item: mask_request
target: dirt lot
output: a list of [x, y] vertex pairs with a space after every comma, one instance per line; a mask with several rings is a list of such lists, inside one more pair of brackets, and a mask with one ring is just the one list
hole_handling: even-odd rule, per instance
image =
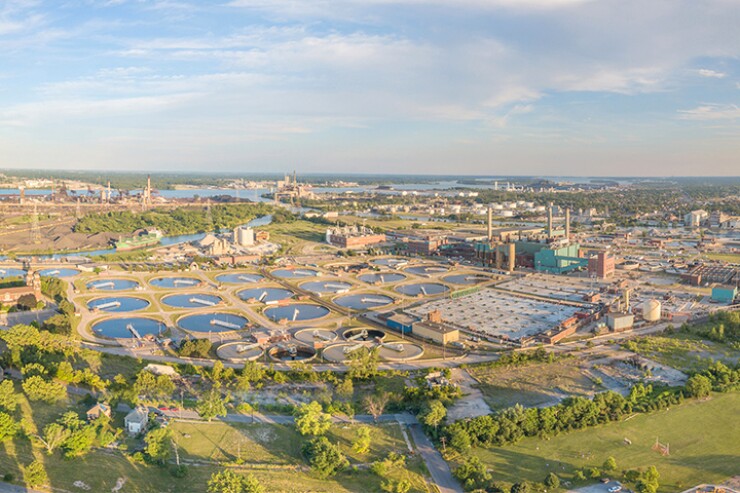
[[597, 392], [605, 390], [602, 386], [596, 384], [590, 379], [587, 371], [588, 361], [570, 359], [559, 362], [535, 364], [522, 367], [484, 368], [470, 368], [471, 375], [480, 382], [479, 387], [490, 408], [499, 409], [518, 403], [526, 407], [539, 407], [557, 404], [562, 399], [569, 396], [590, 396]]
[[34, 243], [32, 236], [30, 225], [24, 224], [0, 230], [0, 250], [8, 252], [55, 251], [91, 249], [106, 248], [110, 243], [111, 239], [120, 237], [120, 235], [108, 233], [101, 233], [91, 235], [73, 232], [74, 219], [65, 218], [61, 220], [46, 221], [40, 224], [40, 243]]

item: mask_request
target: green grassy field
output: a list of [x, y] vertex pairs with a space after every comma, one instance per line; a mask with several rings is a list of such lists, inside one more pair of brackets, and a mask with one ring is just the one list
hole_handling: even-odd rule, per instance
[[[513, 482], [525, 479], [541, 482], [549, 471], [555, 472], [563, 479], [572, 481], [576, 469], [588, 466], [600, 467], [608, 456], [614, 456], [620, 471], [652, 465], [657, 467], [661, 476], [661, 492], [677, 492], [702, 482], [720, 482], [739, 472], [740, 454], [740, 428], [737, 424], [737, 418], [740, 414], [740, 393], [716, 394], [706, 401], [688, 401], [678, 406], [651, 414], [638, 415], [624, 421], [562, 435], [547, 441], [536, 438], [528, 438], [511, 447], [472, 450], [493, 472], [494, 479]], [[670, 456], [663, 456], [651, 449], [657, 438], [670, 445]], [[625, 437], [632, 441], [632, 445], [625, 445]]]
[[691, 333], [678, 332], [667, 336], [653, 336], [641, 338], [634, 341], [635, 352], [682, 371], [701, 371], [710, 366], [714, 361], [719, 360], [729, 364], [736, 364], [740, 358], [740, 352], [726, 344], [719, 343], [702, 339], [698, 336]]
[[[48, 456], [25, 438], [20, 437], [0, 443], [0, 476], [11, 474], [15, 484], [22, 484], [22, 467], [37, 459], [43, 463], [54, 491], [82, 491], [73, 483], [81, 480], [95, 492], [111, 491], [120, 477], [126, 480], [121, 491], [129, 493], [202, 493], [211, 474], [227, 466], [238, 472], [253, 472], [270, 492], [301, 493], [307, 492], [340, 493], [381, 492], [381, 478], [370, 472], [365, 465], [382, 457], [390, 451], [405, 452], [407, 447], [397, 424], [373, 426], [371, 452], [361, 457], [350, 450], [356, 426], [333, 426], [327, 437], [339, 445], [354, 467], [328, 480], [322, 481], [313, 477], [299, 453], [304, 440], [290, 426], [274, 425], [243, 425], [215, 423], [173, 423], [172, 427], [181, 459], [189, 464], [188, 477], [174, 478], [167, 468], [134, 462], [124, 452], [115, 449], [95, 450], [81, 459], [65, 460], [58, 451]], [[74, 410], [82, 414], [87, 408], [73, 399], [54, 405], [30, 403], [23, 397], [15, 417], [29, 422], [30, 433], [35, 433], [47, 424], [56, 420], [64, 411]], [[430, 493], [424, 477], [425, 468], [419, 458], [411, 458], [408, 463], [408, 470], [394, 472], [392, 476], [395, 480], [406, 478], [411, 481], [413, 493]], [[129, 451], [142, 447], [140, 441], [125, 439]], [[115, 423], [122, 426], [122, 415], [116, 415]]]

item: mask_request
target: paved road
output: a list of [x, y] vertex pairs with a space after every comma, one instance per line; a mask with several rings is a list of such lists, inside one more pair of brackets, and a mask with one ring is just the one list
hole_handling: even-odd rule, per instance
[[37, 490], [32, 490], [22, 486], [13, 485], [8, 483], [0, 482], [0, 493], [43, 493]]
[[426, 464], [434, 483], [439, 489], [440, 493], [464, 493], [460, 485], [453, 476], [448, 464], [442, 457], [422, 430], [421, 425], [417, 423], [409, 426], [410, 431], [418, 451]]

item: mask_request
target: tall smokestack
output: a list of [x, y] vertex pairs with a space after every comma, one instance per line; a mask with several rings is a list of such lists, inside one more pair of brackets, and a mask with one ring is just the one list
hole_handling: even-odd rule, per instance
[[565, 212], [565, 236], [566, 240], [570, 240], [570, 209], [566, 207]]
[[513, 242], [508, 244], [508, 253], [507, 257], [508, 264], [507, 269], [509, 272], [513, 272], [515, 267], [515, 245]]
[[493, 227], [492, 223], [493, 217], [493, 209], [491, 205], [488, 206], [487, 215], [487, 237], [489, 242], [491, 242], [493, 238]]
[[554, 204], [550, 203], [547, 210], [547, 225], [546, 234], [548, 239], [552, 238], [553, 216], [553, 205]]

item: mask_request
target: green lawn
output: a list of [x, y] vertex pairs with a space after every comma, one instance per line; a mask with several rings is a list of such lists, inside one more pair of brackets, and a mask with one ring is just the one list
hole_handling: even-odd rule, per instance
[[[272, 425], [241, 425], [216, 422], [209, 423], [173, 423], [172, 427], [181, 459], [190, 464], [188, 476], [180, 479], [173, 477], [167, 468], [133, 462], [121, 450], [95, 450], [82, 459], [65, 460], [58, 451], [49, 457], [25, 438], [20, 437], [0, 443], [0, 476], [11, 474], [15, 484], [22, 484], [22, 467], [35, 460], [43, 462], [54, 491], [82, 491], [73, 483], [81, 480], [95, 492], [111, 491], [120, 477], [127, 481], [121, 491], [128, 493], [202, 493], [211, 474], [224, 467], [232, 467], [236, 472], [253, 472], [270, 492], [301, 493], [309, 492], [338, 493], [381, 492], [381, 478], [371, 473], [364, 464], [377, 460], [390, 451], [405, 452], [406, 446], [397, 424], [373, 426], [371, 451], [365, 456], [359, 456], [350, 450], [356, 426], [333, 426], [327, 437], [333, 442], [338, 443], [354, 467], [329, 480], [319, 480], [312, 475], [300, 455], [303, 439], [290, 426]], [[55, 405], [30, 403], [23, 397], [14, 417], [29, 422], [32, 434], [58, 418], [63, 412], [71, 409], [83, 413], [87, 407], [72, 399]], [[408, 470], [393, 472], [393, 479], [409, 478], [414, 493], [430, 493], [423, 475], [425, 470], [419, 458], [408, 461]], [[141, 441], [126, 439], [130, 451], [143, 447]], [[123, 422], [120, 414], [115, 421], [119, 427]]]
[[[557, 472], [561, 479], [572, 480], [575, 469], [587, 466], [600, 467], [608, 456], [614, 456], [620, 470], [656, 465], [661, 476], [661, 492], [677, 492], [702, 482], [720, 482], [738, 473], [740, 458], [740, 428], [737, 424], [737, 418], [740, 414], [740, 393], [714, 394], [708, 401], [688, 401], [678, 406], [651, 414], [642, 414], [621, 422], [565, 434], [547, 441], [536, 438], [527, 438], [514, 446], [487, 449], [474, 449], [472, 453], [478, 456], [493, 472], [494, 479], [514, 482], [525, 479], [541, 482], [549, 471]], [[663, 456], [650, 449], [657, 438], [670, 445], [670, 456]], [[624, 438], [631, 440], [632, 445], [625, 445]]]

